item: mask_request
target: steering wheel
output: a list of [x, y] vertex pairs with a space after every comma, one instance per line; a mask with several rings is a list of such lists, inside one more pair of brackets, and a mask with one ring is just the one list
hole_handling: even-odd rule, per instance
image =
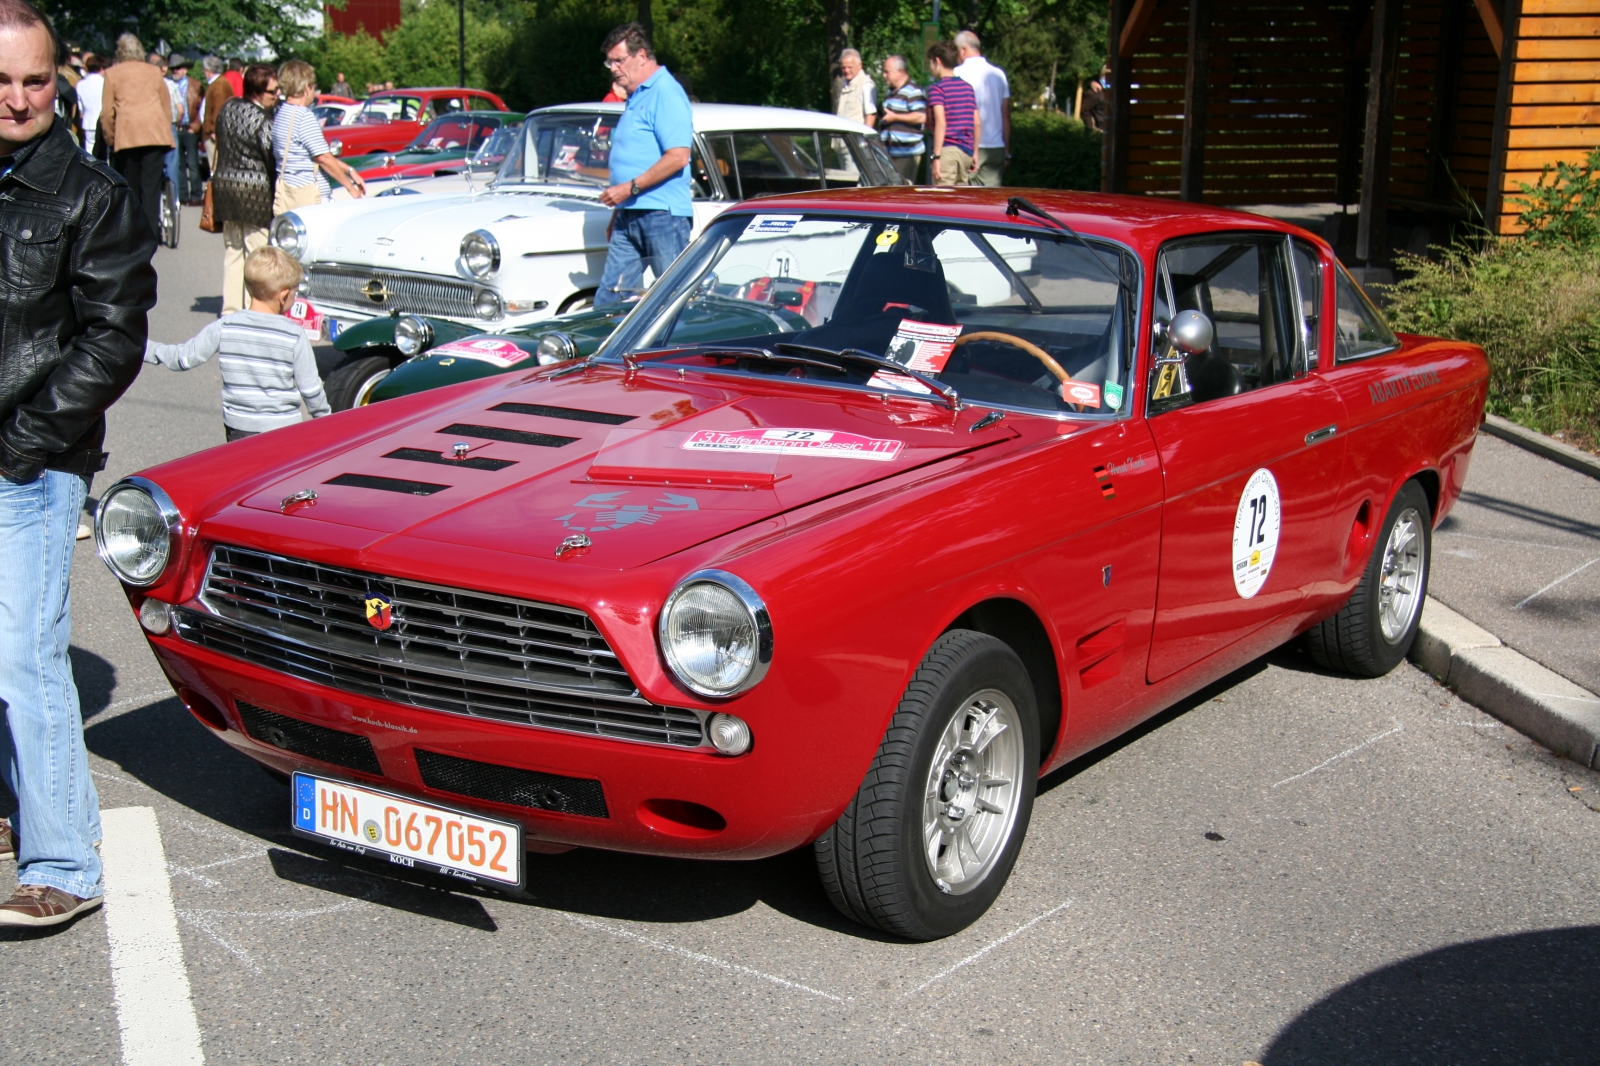
[[[1006, 333], [994, 331], [980, 331], [961, 335], [955, 340], [953, 348], [975, 341], [996, 341], [1008, 344], [1021, 349], [1039, 360], [1054, 377], [1064, 385], [1074, 380], [1049, 353], [1038, 346], [1022, 338]], [[1069, 400], [1063, 394], [1062, 399], [1080, 413], [1083, 409], [1082, 405]]]

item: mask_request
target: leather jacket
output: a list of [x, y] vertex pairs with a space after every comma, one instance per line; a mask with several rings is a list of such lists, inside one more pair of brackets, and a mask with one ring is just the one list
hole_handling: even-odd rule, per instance
[[216, 124], [217, 158], [212, 180], [213, 214], [217, 223], [234, 222], [248, 228], [267, 227], [272, 221], [276, 167], [272, 144], [272, 121], [267, 112], [257, 104], [241, 98], [232, 98], [222, 105]]
[[140, 372], [147, 338], [147, 313], [156, 300], [156, 275], [151, 263], [157, 240], [121, 176], [88, 156], [74, 144], [63, 123], [55, 122], [47, 133], [16, 152], [11, 170], [0, 178], [0, 474], [15, 482], [31, 482], [45, 469], [91, 474], [104, 467], [105, 412]]

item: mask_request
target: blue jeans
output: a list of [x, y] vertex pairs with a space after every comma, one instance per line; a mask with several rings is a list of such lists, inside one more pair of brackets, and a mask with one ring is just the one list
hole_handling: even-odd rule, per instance
[[88, 485], [78, 474], [48, 471], [32, 482], [20, 485], [0, 477], [0, 559], [5, 560], [6, 579], [0, 582], [0, 707], [7, 727], [0, 731], [0, 773], [19, 803], [11, 822], [18, 832], [18, 883], [52, 886], [84, 899], [101, 895], [101, 862], [92, 845], [100, 839], [99, 802], [89, 769], [78, 696], [70, 665], [70, 578], [77, 529]]
[[616, 303], [642, 294], [644, 269], [648, 266], [657, 279], [689, 244], [692, 221], [689, 217], [675, 216], [664, 210], [625, 210], [617, 210], [600, 285], [593, 302], [598, 307]]

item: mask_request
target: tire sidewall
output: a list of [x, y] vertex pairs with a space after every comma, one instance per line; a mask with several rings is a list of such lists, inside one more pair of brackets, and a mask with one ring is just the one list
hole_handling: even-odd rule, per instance
[[[1415, 481], [1407, 481], [1391, 502], [1379, 532], [1364, 580], [1368, 584], [1367, 610], [1372, 656], [1385, 674], [1405, 659], [1415, 639], [1431, 574], [1432, 553], [1431, 548], [1432, 516], [1426, 495]], [[1383, 635], [1381, 611], [1381, 581], [1384, 555], [1398, 517], [1408, 508], [1416, 510], [1422, 517], [1422, 574], [1418, 606], [1406, 631], [1398, 642], [1391, 645]]]

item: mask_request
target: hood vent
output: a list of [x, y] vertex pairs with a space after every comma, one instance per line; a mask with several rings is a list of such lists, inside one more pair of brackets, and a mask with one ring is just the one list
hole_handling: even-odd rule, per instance
[[496, 471], [515, 465], [515, 461], [482, 457], [470, 457], [457, 460], [446, 456], [438, 452], [417, 448], [400, 448], [383, 455], [387, 458], [430, 463], [454, 467], [462, 467], [479, 470]]
[[490, 407], [492, 411], [539, 416], [608, 425], [620, 425], [635, 420], [636, 416], [621, 415], [568, 408], [511, 402], [506, 402]]
[[429, 496], [450, 487], [449, 485], [363, 474], [343, 474], [324, 482], [324, 484], [375, 489], [419, 496]]
[[443, 434], [470, 437], [542, 447], [561, 447], [579, 440], [580, 438], [524, 431], [492, 426], [455, 423], [436, 432]]

